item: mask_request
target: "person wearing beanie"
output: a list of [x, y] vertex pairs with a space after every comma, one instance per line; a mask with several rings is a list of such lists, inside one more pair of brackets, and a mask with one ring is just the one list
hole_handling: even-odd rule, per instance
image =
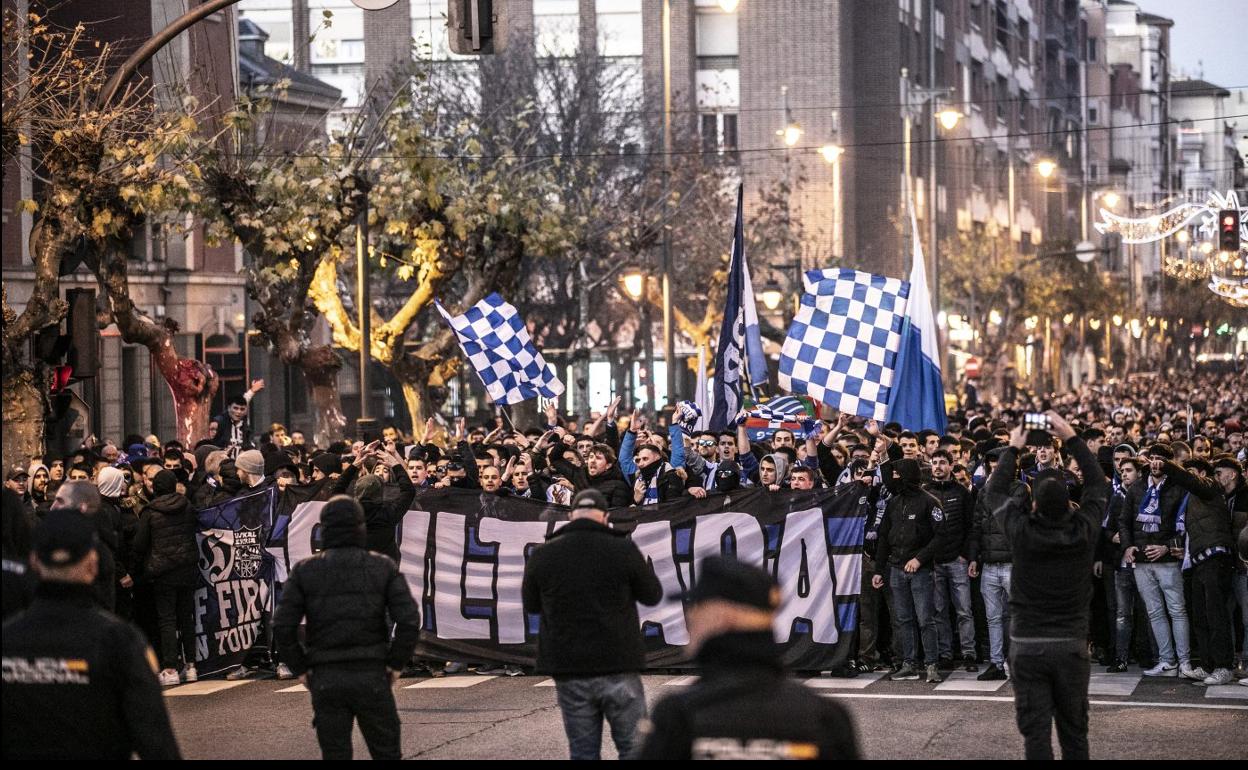
[[[391, 686], [412, 654], [419, 637], [420, 611], [395, 561], [367, 550], [364, 511], [354, 498], [338, 494], [322, 507], [320, 522], [323, 550], [292, 567], [274, 616], [274, 634], [287, 664], [310, 690], [318, 742], [324, 759], [352, 759], [352, 726], [357, 719], [372, 759], [399, 759], [401, 726]], [[299, 629], [306, 621], [306, 633], [301, 641]]]
[[881, 467], [886, 486], [894, 493], [888, 500], [879, 529], [875, 568], [872, 585], [875, 590], [882, 590], [887, 582], [892, 600], [894, 633], [901, 639], [903, 665], [889, 677], [894, 680], [917, 680], [917, 649], [913, 625], [917, 620], [921, 635], [927, 682], [941, 682], [942, 678], [937, 670], [939, 643], [934, 610], [933, 564], [936, 553], [959, 546], [944, 542], [953, 535], [952, 529], [939, 527], [944, 515], [937, 499], [922, 489], [920, 463], [915, 459], [904, 458], [884, 463]]
[[1154, 444], [1146, 451], [1150, 474], [1127, 490], [1124, 514], [1119, 521], [1120, 540], [1126, 562], [1135, 565], [1133, 572], [1137, 588], [1144, 603], [1158, 648], [1158, 664], [1144, 673], [1146, 677], [1184, 677], [1201, 680], [1191, 662], [1190, 629], [1182, 577], [1183, 535], [1179, 530], [1179, 518], [1189, 493], [1167, 476], [1167, 469], [1174, 467], [1175, 452], [1167, 444]]
[[235, 460], [235, 467], [240, 481], [245, 489], [256, 489], [266, 482], [266, 463], [264, 455], [258, 450], [252, 449], [239, 453]]
[[125, 472], [119, 468], [105, 467], [97, 475], [96, 483], [100, 497], [97, 523], [100, 528], [100, 543], [111, 544], [115, 563], [115, 580], [113, 588], [113, 609], [120, 614], [123, 609], [128, 611], [131, 605], [129, 593], [134, 585], [133, 575], [129, 557], [129, 550], [126, 546], [125, 527], [126, 514], [124, 500], [128, 492], [128, 485]]
[[[176, 491], [178, 478], [170, 471], [161, 469], [152, 480], [153, 498], [141, 512], [133, 543], [135, 563], [141, 568], [143, 577], [153, 585], [160, 640], [161, 686], [197, 681], [195, 662], [195, 625], [193, 611], [193, 597], [198, 575], [197, 518], [186, 497]], [[183, 669], [181, 679], [178, 670], [180, 664]]]
[[685, 594], [690, 644], [701, 674], [697, 682], [656, 704], [639, 760], [737, 759], [793, 759], [828, 760], [860, 758], [853, 721], [844, 706], [813, 691], [787, 674], [781, 661], [781, 648], [774, 640], [772, 628], [781, 595], [772, 575], [757, 567], [743, 564], [730, 557], [710, 556], [697, 565], [697, 584]]
[[[350, 489], [363, 510], [367, 533], [366, 544], [368, 550], [388, 556], [397, 564], [402, 556], [396, 540], [396, 532], [408, 510], [416, 491], [398, 456], [389, 450], [380, 449], [380, 442], [374, 442], [362, 450], [350, 467], [331, 486], [332, 494], [340, 494]], [[387, 500], [382, 479], [374, 473], [360, 474], [361, 467], [370, 460], [376, 463], [384, 463], [390, 470], [390, 475], [398, 489], [398, 495], [392, 499]]]
[[[137, 629], [96, 606], [91, 587], [99, 567], [96, 528], [88, 518], [69, 508], [53, 508], [34, 531], [31, 562], [40, 579], [32, 606], [4, 625], [3, 755], [6, 760], [107, 759], [126, 761], [136, 752], [141, 759], [180, 759], [161, 691], [152, 672], [152, 653]], [[58, 672], [58, 677], [48, 677], [50, 669]]]
[[645, 668], [645, 650], [636, 604], [655, 606], [662, 598], [662, 585], [637, 547], [624, 533], [608, 527], [607, 499], [598, 489], [584, 489], [574, 496], [568, 524], [554, 532], [528, 559], [522, 583], [523, 609], [540, 617], [537, 659], [537, 672], [553, 675], [572, 760], [601, 758], [601, 724], [605, 715], [611, 726], [613, 739], [621, 759], [631, 759], [640, 747], [639, 726], [647, 711], [639, 672]]
[[994, 513], [1006, 535], [1012, 559], [1009, 611], [1010, 615], [1010, 677], [1014, 685], [1016, 718], [1028, 759], [1052, 759], [1052, 731], [1055, 720], [1063, 759], [1088, 759], [1088, 687], [1091, 672], [1087, 649], [1092, 595], [1093, 561], [1111, 488], [1094, 455], [1067, 421], [1051, 410], [1048, 414], [1053, 433], [1067, 445], [1083, 474], [1084, 488], [1080, 506], [1072, 506], [1066, 483], [1059, 473], [1039, 473], [1029, 499], [1009, 493], [1017, 476], [1019, 455], [1026, 443], [1027, 431], [1020, 425], [1011, 432], [1008, 445], [984, 488], [992, 498], [1005, 501]]

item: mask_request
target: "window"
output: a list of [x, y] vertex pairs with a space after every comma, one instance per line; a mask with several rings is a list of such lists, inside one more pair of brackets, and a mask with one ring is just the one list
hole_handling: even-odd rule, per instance
[[1030, 25], [1028, 21], [1020, 19], [1018, 22], [1018, 41], [1017, 59], [1024, 61], [1029, 61], [1031, 44]]
[[975, 142], [972, 151], [973, 179], [974, 185], [980, 188], [985, 187], [986, 177], [986, 166], [984, 149], [982, 143]]
[[997, 76], [996, 91], [995, 95], [996, 103], [996, 112], [998, 120], [1003, 123], [1008, 122], [1009, 95], [1009, 89], [1008, 80], [1003, 76]]
[[579, 18], [577, 0], [533, 0], [535, 50], [539, 56], [569, 57], [574, 55], [578, 47], [578, 26]]
[[994, 17], [996, 34], [995, 36], [997, 45], [1007, 50], [1009, 49], [1010, 30], [1008, 10], [1006, 3], [1002, 0], [997, 0], [994, 9]]
[[1099, 125], [1099, 111], [1097, 107], [1093, 106], [1088, 106], [1088, 119], [1089, 125]]
[[596, 0], [596, 17], [599, 53], [603, 56], [627, 56], [638, 57], [642, 55], [642, 21], [640, 0]]
[[1019, 107], [1018, 112], [1018, 122], [1020, 131], [1027, 131], [1030, 124], [1029, 116], [1032, 106], [1030, 102], [1030, 96], [1028, 92], [1020, 89], [1018, 100]]
[[1007, 193], [1010, 163], [1010, 159], [1008, 155], [1005, 151], [998, 150], [996, 164], [996, 182], [998, 194], [1003, 194]]
[[985, 93], [986, 85], [984, 77], [984, 67], [982, 62], [977, 61], [973, 61], [970, 68], [971, 76], [971, 99], [978, 107], [985, 98]]
[[699, 9], [696, 18], [696, 52], [699, 57], [737, 56], [739, 51], [737, 15], [720, 12], [710, 9]]
[[1098, 45], [1097, 38], [1093, 37], [1087, 37], [1087, 62], [1097, 62], [1097, 51]]
[[736, 153], [738, 145], [738, 115], [729, 113], [702, 114], [700, 123], [702, 148], [705, 153], [726, 154]]

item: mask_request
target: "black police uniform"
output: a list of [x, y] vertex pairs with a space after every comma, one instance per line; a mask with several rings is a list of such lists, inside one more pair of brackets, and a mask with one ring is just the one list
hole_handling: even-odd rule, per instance
[[92, 586], [44, 581], [38, 586], [32, 607], [3, 624], [3, 755], [5, 759], [129, 759], [134, 752], [143, 759], [179, 759], [179, 753], [155, 674], [155, 659], [138, 630], [98, 607]]
[[859, 759], [854, 726], [843, 706], [790, 679], [780, 664], [780, 652], [770, 631], [726, 633], [707, 641], [698, 655], [703, 677], [686, 691], [664, 699], [653, 710], [650, 732], [638, 759], [806, 759]]

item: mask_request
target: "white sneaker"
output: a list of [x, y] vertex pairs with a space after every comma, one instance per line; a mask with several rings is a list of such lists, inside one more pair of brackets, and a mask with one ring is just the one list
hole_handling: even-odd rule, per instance
[[1248, 687], [1248, 677], [1246, 677], [1239, 680], [1238, 684], [1242, 686]]
[[159, 685], [163, 687], [176, 686], [182, 683], [178, 672], [174, 669], [168, 668], [161, 671], [158, 676]]
[[198, 678], [196, 667], [193, 665], [189, 665], [184, 668], [182, 677], [184, 682], [189, 683], [197, 682]]
[[1197, 681], [1202, 681], [1210, 675], [1205, 670], [1201, 667], [1193, 668], [1189, 662], [1181, 662], [1179, 666], [1179, 672], [1180, 676]]
[[240, 664], [238, 667], [228, 673], [225, 677], [227, 681], [236, 681], [246, 679], [249, 677], [253, 670], [248, 667]]
[[1141, 674], [1146, 677], [1177, 677], [1180, 673], [1177, 665], [1170, 663], [1160, 662], [1151, 669], [1146, 670]]
[[1223, 668], [1218, 668], [1210, 675], [1203, 680], [1200, 684], [1207, 686], [1212, 686], [1227, 685], [1234, 681], [1233, 675], [1229, 669]]
[[276, 675], [279, 680], [289, 680], [294, 678], [294, 674], [287, 664], [283, 663], [278, 663], [276, 667]]

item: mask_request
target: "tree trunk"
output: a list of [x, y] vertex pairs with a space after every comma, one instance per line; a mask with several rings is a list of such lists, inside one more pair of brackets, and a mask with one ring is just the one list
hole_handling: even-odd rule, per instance
[[308, 384], [310, 398], [314, 409], [314, 427], [313, 440], [315, 445], [322, 448], [346, 436], [347, 419], [343, 413], [338, 385], [338, 375], [344, 363], [331, 346], [324, 345], [310, 348], [302, 353], [297, 363], [300, 367]]
[[46, 403], [45, 396], [46, 384], [42, 384], [36, 371], [28, 369], [17, 370], [5, 369], [3, 381], [3, 460], [5, 473], [18, 466], [25, 468], [33, 457], [43, 456]]
[[150, 318], [137, 309], [130, 295], [125, 251], [114, 244], [91, 244], [106, 252], [97, 258], [89, 256], [88, 261], [96, 274], [101, 292], [107, 297], [112, 320], [116, 325], [124, 342], [146, 346], [156, 366], [169, 386], [174, 404], [177, 439], [189, 448], [207, 436], [211, 405], [219, 385], [219, 378], [210, 365], [197, 359], [181, 358], [174, 346], [174, 336], [178, 331], [177, 322], [167, 318], [160, 322]]

